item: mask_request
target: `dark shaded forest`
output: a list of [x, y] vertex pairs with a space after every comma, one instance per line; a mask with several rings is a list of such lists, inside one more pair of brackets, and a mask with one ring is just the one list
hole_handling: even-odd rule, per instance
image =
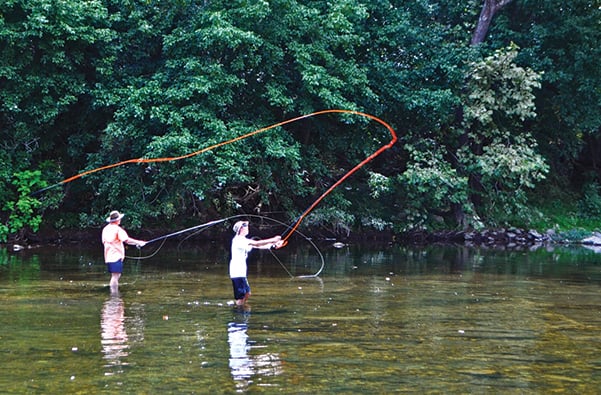
[[0, 241], [26, 241], [38, 232], [98, 229], [111, 209], [126, 212], [129, 228], [183, 227], [243, 213], [270, 216], [291, 224], [333, 184], [391, 138], [382, 125], [348, 113], [330, 113], [282, 125], [255, 136], [177, 161], [123, 164], [62, 183], [74, 175], [127, 160], [180, 157], [290, 119], [326, 109], [343, 109], [375, 115], [391, 125], [399, 136], [397, 143], [353, 174], [316, 206], [300, 225], [325, 237], [347, 237], [351, 234], [456, 231], [514, 227], [544, 230], [596, 229], [601, 218], [600, 156], [601, 98], [601, 1], [468, 0], [464, 1], [286, 1], [5, 0], [0, 3], [0, 135]]

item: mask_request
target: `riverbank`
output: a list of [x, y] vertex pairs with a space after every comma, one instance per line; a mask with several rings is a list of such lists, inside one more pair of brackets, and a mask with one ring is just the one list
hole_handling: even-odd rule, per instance
[[[560, 232], [552, 229], [542, 232], [535, 230], [512, 228], [501, 228], [499, 229], [487, 229], [479, 231], [444, 231], [430, 232], [418, 231], [396, 234], [389, 231], [351, 232], [348, 236], [335, 238], [324, 235], [312, 235], [313, 240], [326, 243], [355, 244], [409, 244], [420, 245], [436, 243], [459, 244], [470, 246], [484, 246], [494, 248], [513, 249], [526, 248], [530, 249], [555, 244], [580, 244], [601, 247], [601, 233], [581, 230], [575, 230]], [[99, 243], [101, 229], [88, 229], [66, 230], [45, 229], [35, 233], [28, 234], [25, 239], [9, 241], [5, 245], [12, 250], [28, 249], [48, 245], [69, 245], [81, 243], [90, 244]], [[229, 233], [222, 230], [215, 229], [195, 235], [181, 235], [193, 241], [219, 240], [226, 242], [232, 237]], [[129, 232], [138, 239], [148, 240], [165, 235], [166, 231], [162, 229], [143, 229]]]
[[530, 230], [514, 228], [502, 228], [500, 229], [487, 229], [479, 231], [445, 231], [429, 233], [421, 233], [417, 232], [405, 235], [404, 241], [412, 243], [454, 243], [463, 244], [469, 246], [485, 246], [493, 248], [515, 249], [524, 248], [533, 249], [546, 246], [571, 244], [598, 247], [601, 251], [601, 233], [582, 230], [558, 231], [551, 229], [544, 232], [540, 232], [536, 230]]

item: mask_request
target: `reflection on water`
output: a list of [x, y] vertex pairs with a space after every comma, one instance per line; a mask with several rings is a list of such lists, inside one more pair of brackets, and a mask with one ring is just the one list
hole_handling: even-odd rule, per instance
[[[143, 341], [144, 325], [143, 310], [143, 306], [137, 303], [130, 304], [129, 310], [129, 314], [126, 315], [124, 302], [119, 293], [110, 296], [103, 304], [101, 311], [101, 341], [103, 358], [107, 363], [103, 366], [107, 369], [104, 376], [111, 376], [117, 374], [123, 373], [123, 367], [130, 365], [128, 358], [132, 345]], [[128, 328], [131, 333], [128, 334]]]
[[[320, 278], [291, 278], [269, 254], [256, 254], [248, 268], [253, 286], [252, 311], [238, 311], [227, 305], [231, 290], [225, 258], [209, 256], [217, 247], [183, 252], [165, 250], [143, 263], [132, 262], [125, 268], [128, 281], [120, 288], [121, 296], [109, 297], [104, 264], [97, 250], [36, 251], [0, 259], [0, 350], [3, 372], [0, 376], [0, 393], [208, 393], [213, 394], [290, 392], [308, 394], [377, 394], [400, 393], [497, 394], [598, 393], [601, 386], [601, 255], [583, 248], [560, 248], [532, 251], [505, 251], [449, 246], [369, 248], [348, 248], [323, 250], [327, 266]], [[311, 273], [320, 260], [306, 252], [282, 248], [281, 262], [294, 274]]]
[[253, 381], [253, 376], [258, 377], [260, 381], [263, 377], [276, 376], [282, 372], [282, 363], [278, 355], [273, 353], [260, 353], [251, 355], [251, 349], [259, 350], [262, 347], [249, 340], [248, 331], [248, 325], [251, 314], [250, 307], [247, 306], [243, 309], [238, 310], [234, 321], [228, 323], [228, 340], [230, 351], [229, 365], [236, 388], [237, 392], [244, 392]]
[[113, 294], [103, 305], [101, 317], [101, 337], [102, 351], [107, 362], [105, 367], [110, 368], [105, 374], [110, 375], [123, 372], [122, 367], [127, 365], [126, 359], [128, 355], [129, 344], [128, 343], [128, 336], [125, 327], [125, 314], [124, 303], [121, 297]]

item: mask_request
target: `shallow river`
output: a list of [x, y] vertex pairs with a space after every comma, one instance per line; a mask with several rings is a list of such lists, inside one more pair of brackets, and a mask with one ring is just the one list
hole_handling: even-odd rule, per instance
[[[252, 393], [340, 394], [437, 393], [453, 394], [600, 393], [601, 381], [601, 254], [584, 248], [539, 249], [535, 251], [506, 251], [450, 246], [409, 247], [395, 246], [373, 248], [320, 246], [319, 250], [300, 245], [278, 250], [276, 257], [268, 251], [254, 252], [249, 260], [249, 280], [253, 293], [247, 308], [239, 310], [231, 305], [231, 284], [227, 274], [228, 249], [215, 244], [198, 247], [165, 246], [158, 251], [129, 249], [119, 294], [111, 296], [99, 248], [49, 247], [13, 253], [0, 249], [0, 354], [1, 360], [0, 393], [129, 393], [136, 394], [187, 393], [209, 394]], [[299, 278], [319, 271], [324, 266], [318, 277]]]

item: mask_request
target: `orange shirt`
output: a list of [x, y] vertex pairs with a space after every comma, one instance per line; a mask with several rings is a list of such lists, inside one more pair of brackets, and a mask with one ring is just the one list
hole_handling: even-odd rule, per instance
[[112, 262], [116, 262], [125, 258], [125, 251], [124, 242], [130, 239], [126, 231], [118, 225], [114, 223], [110, 223], [104, 227], [102, 233], [102, 242], [104, 246], [104, 258], [106, 263]]

